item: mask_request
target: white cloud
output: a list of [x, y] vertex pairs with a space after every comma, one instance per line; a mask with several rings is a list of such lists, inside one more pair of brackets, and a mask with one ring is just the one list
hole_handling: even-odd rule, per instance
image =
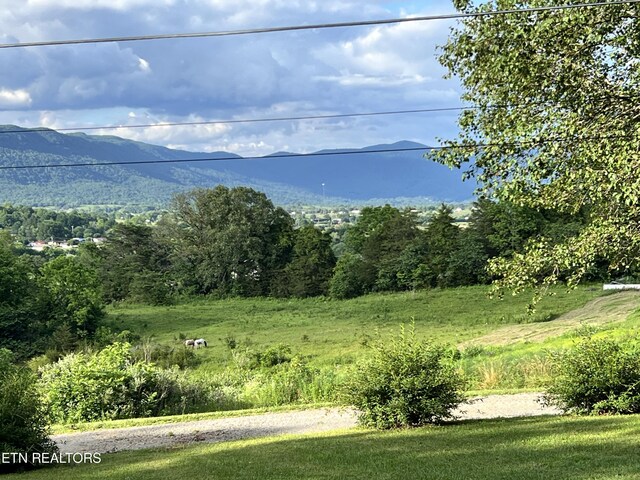
[[346, 74], [339, 76], [320, 76], [316, 79], [321, 81], [336, 82], [344, 86], [360, 87], [364, 86], [387, 87], [396, 87], [406, 85], [418, 85], [426, 82], [430, 79], [421, 75], [399, 75], [377, 76], [358, 74]]
[[384, 76], [430, 78], [434, 72], [441, 73], [442, 69], [437, 62], [434, 51], [435, 44], [442, 40], [447, 25], [437, 25], [432, 22], [416, 22], [414, 23], [404, 23], [388, 26], [379, 26], [356, 38], [323, 46], [315, 50], [313, 55], [345, 76], [361, 75], [366, 76]]
[[118, 10], [123, 11], [142, 6], [166, 5], [170, 6], [175, 4], [175, 0], [27, 0], [25, 5], [21, 5], [21, 8], [50, 9], [69, 9], [84, 10], [107, 9]]
[[144, 72], [150, 72], [151, 70], [149, 62], [142, 58], [138, 58], [139, 64], [139, 69]]
[[16, 90], [11, 90], [2, 88], [0, 91], [0, 108], [14, 108], [22, 106], [29, 106], [32, 101], [30, 94], [25, 90], [20, 89]]

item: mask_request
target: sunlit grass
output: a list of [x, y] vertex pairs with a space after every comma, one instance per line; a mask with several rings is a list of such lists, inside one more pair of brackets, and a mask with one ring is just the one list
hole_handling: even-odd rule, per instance
[[[122, 305], [109, 308], [109, 321], [119, 329], [129, 329], [143, 336], [165, 344], [180, 345], [180, 334], [189, 338], [205, 337], [211, 347], [197, 351], [204, 361], [201, 369], [221, 369], [229, 361], [230, 355], [225, 339], [233, 338], [241, 348], [263, 349], [267, 346], [282, 343], [291, 345], [293, 352], [307, 356], [314, 365], [348, 364], [367, 350], [365, 346], [379, 334], [384, 335], [396, 330], [399, 324], [415, 321], [417, 336], [439, 342], [454, 345], [483, 335], [505, 325], [527, 322], [526, 307], [532, 296], [526, 294], [500, 300], [487, 298], [488, 286], [471, 287], [392, 294], [377, 294], [344, 301], [321, 299], [207, 299], [194, 300], [184, 304], [161, 307]], [[571, 292], [558, 288], [555, 295], [544, 299], [538, 307], [536, 315], [551, 318], [581, 306], [602, 293], [598, 289], [584, 287]]]
[[637, 455], [640, 445], [640, 415], [621, 417], [552, 417], [466, 422], [461, 424], [388, 432], [361, 430], [340, 431], [316, 435], [275, 437], [226, 443], [181, 447], [165, 450], [140, 451], [103, 455], [101, 464], [51, 468], [5, 478], [54, 480], [133, 479], [138, 480], [188, 478], [235, 479], [448, 479], [494, 479], [498, 480], [561, 479], [637, 479], [639, 474]]

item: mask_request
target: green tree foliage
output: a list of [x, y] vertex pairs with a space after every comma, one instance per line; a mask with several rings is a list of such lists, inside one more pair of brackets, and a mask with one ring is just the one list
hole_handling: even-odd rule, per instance
[[445, 347], [418, 340], [412, 327], [407, 333], [403, 327], [399, 335], [389, 340], [379, 340], [372, 348], [370, 356], [358, 363], [346, 382], [344, 392], [346, 401], [360, 411], [360, 421], [363, 425], [382, 429], [419, 426], [431, 423], [437, 423], [452, 417], [452, 412], [464, 399], [461, 391], [464, 385], [463, 381], [451, 360], [450, 352]]
[[169, 302], [172, 291], [170, 287], [171, 277], [170, 246], [160, 234], [162, 230], [150, 226], [122, 223], [115, 226], [108, 235], [108, 241], [104, 247], [99, 249], [91, 245], [83, 246], [83, 253], [87, 253], [89, 258], [87, 263], [92, 264], [99, 270], [105, 298], [108, 302], [129, 298], [151, 304], [161, 304]]
[[367, 292], [373, 288], [379, 290], [398, 290], [397, 267], [399, 259], [405, 249], [419, 235], [415, 216], [408, 211], [401, 211], [389, 205], [381, 207], [367, 207], [362, 210], [361, 215], [356, 225], [349, 229], [346, 234], [345, 243], [349, 251], [359, 257], [359, 261], [355, 261], [353, 257], [344, 261], [340, 265], [340, 274], [347, 273], [343, 270], [349, 265], [353, 266], [355, 270], [348, 275], [351, 284], [360, 275], [359, 287], [353, 291]]
[[4, 205], [0, 206], [0, 229], [6, 229], [11, 232], [15, 239], [21, 242], [27, 242], [39, 240], [67, 240], [71, 238], [96, 235], [103, 236], [114, 223], [113, 216], [89, 214], [75, 211], [65, 212], [41, 208], [35, 208], [23, 206]]
[[[55, 444], [48, 439], [48, 425], [46, 412], [37, 391], [35, 375], [27, 369], [12, 363], [13, 356], [9, 350], [0, 348], [0, 454], [9, 453], [55, 452]], [[0, 472], [13, 471], [26, 466], [24, 465], [2, 463], [0, 467]]]
[[96, 273], [82, 264], [74, 257], [64, 256], [55, 259], [45, 264], [42, 268], [38, 284], [46, 296], [47, 310], [51, 316], [50, 327], [68, 329], [76, 338], [86, 338], [92, 335], [95, 331], [104, 315], [103, 304], [99, 289], [100, 287]]
[[166, 235], [174, 242], [174, 263], [183, 274], [182, 281], [200, 293], [218, 292], [223, 294], [256, 295], [268, 294], [273, 279], [285, 266], [289, 259], [292, 245], [293, 221], [285, 210], [274, 205], [264, 194], [245, 187], [227, 188], [222, 185], [212, 189], [199, 189], [176, 195], [172, 205], [175, 222], [168, 230], [174, 230]]
[[[640, 258], [640, 181], [638, 176], [640, 141], [637, 128], [638, 104], [637, 99], [640, 87], [640, 22], [636, 3], [601, 7], [464, 18], [453, 30], [439, 60], [463, 84], [465, 101], [477, 107], [463, 112], [459, 118], [460, 134], [456, 140], [443, 142], [450, 148], [430, 153], [433, 158], [453, 166], [467, 165], [467, 174], [476, 177], [485, 193], [506, 202], [538, 209], [551, 209], [574, 215], [584, 211], [588, 217], [587, 225], [572, 240], [556, 243], [545, 237], [527, 243], [526, 250], [491, 262], [491, 270], [498, 278], [497, 286], [520, 290], [531, 285], [545, 286], [566, 277], [570, 284], [576, 284], [603, 258], [608, 259], [611, 269], [621, 271], [636, 267]], [[542, 5], [548, 2], [501, 0], [478, 4], [466, 1], [455, 2], [463, 12], [513, 9]]]
[[333, 274], [333, 270], [336, 264], [336, 259], [331, 246], [332, 240], [329, 234], [323, 233], [312, 226], [305, 226], [295, 231], [292, 258], [285, 268], [283, 276], [287, 283], [286, 290], [289, 295], [296, 297], [304, 297], [324, 295], [328, 294], [329, 282]]
[[452, 286], [453, 282], [449, 278], [450, 261], [453, 255], [458, 249], [458, 241], [460, 230], [455, 224], [455, 221], [452, 215], [453, 209], [446, 205], [442, 204], [436, 212], [427, 227], [426, 231], [429, 254], [427, 265], [431, 276], [430, 281], [431, 285], [441, 287]]
[[547, 391], [546, 398], [548, 402], [557, 405], [565, 411], [584, 414], [628, 414], [640, 412], [640, 350], [637, 343], [620, 343], [610, 339], [584, 338], [571, 349], [552, 355], [553, 373], [551, 384]]
[[329, 283], [329, 292], [332, 297], [340, 299], [345, 299], [354, 298], [364, 294], [372, 289], [376, 279], [376, 272], [373, 266], [369, 263], [364, 261], [360, 255], [349, 253], [345, 253], [338, 261], [331, 279]]
[[30, 356], [43, 350], [47, 331], [46, 326], [46, 312], [43, 306], [40, 293], [33, 281], [36, 272], [25, 258], [18, 257], [13, 251], [6, 240], [0, 242], [0, 348], [7, 348], [11, 350], [21, 359]]
[[488, 279], [488, 275], [486, 271], [487, 262], [489, 258], [485, 242], [471, 227], [460, 231], [458, 235], [456, 251], [451, 252], [447, 265], [446, 280], [448, 285], [465, 286], [487, 283]]

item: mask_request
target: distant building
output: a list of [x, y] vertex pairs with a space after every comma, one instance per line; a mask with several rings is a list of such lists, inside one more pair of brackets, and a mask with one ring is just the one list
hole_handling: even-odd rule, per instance
[[615, 282], [615, 281], [608, 284], [604, 284], [603, 286], [603, 290], [640, 290], [640, 284], [623, 283]]

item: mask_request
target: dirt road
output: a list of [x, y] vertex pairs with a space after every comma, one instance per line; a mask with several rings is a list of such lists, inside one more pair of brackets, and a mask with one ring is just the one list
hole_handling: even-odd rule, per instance
[[[355, 427], [357, 418], [355, 411], [348, 409], [327, 408], [320, 409], [274, 413], [228, 418], [115, 429], [108, 429], [77, 433], [53, 435], [52, 439], [58, 444], [61, 452], [98, 452], [102, 453], [149, 448], [167, 447], [178, 444], [205, 442], [219, 442], [284, 434], [318, 433], [331, 430]], [[470, 404], [463, 405], [456, 413], [460, 420], [560, 414], [557, 409], [542, 406], [539, 402], [540, 394], [532, 393], [509, 395], [495, 395], [473, 399]]]

